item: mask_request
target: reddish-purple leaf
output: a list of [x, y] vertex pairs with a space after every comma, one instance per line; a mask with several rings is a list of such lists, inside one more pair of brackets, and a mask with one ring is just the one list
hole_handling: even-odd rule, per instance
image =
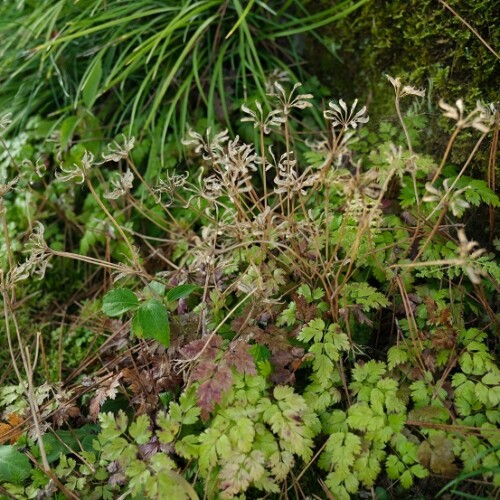
[[199, 387], [197, 392], [198, 398], [198, 405], [204, 410], [208, 412], [213, 411], [215, 404], [221, 402], [222, 394], [221, 389], [218, 383], [215, 379], [209, 379], [202, 383]]
[[185, 346], [180, 350], [180, 354], [186, 359], [191, 359], [200, 355], [200, 358], [204, 360], [213, 360], [217, 356], [219, 349], [222, 344], [223, 340], [219, 335], [215, 335], [208, 338], [199, 339], [191, 342]]
[[233, 382], [233, 378], [231, 370], [227, 365], [221, 363], [216, 366], [216, 370], [213, 377], [201, 383], [197, 391], [198, 399], [198, 406], [203, 410], [207, 412], [213, 411], [214, 405], [221, 402], [223, 392], [231, 388]]
[[219, 364], [216, 371], [214, 376], [214, 380], [218, 383], [219, 388], [223, 391], [230, 389], [233, 383], [233, 376], [231, 370], [227, 365], [223, 364]]
[[198, 364], [194, 370], [192, 375], [194, 380], [198, 380], [199, 381], [211, 378], [216, 368], [215, 362], [211, 361], [205, 361]]
[[239, 373], [244, 374], [255, 375], [257, 373], [254, 360], [249, 351], [250, 346], [240, 341], [236, 341], [231, 343], [229, 350], [225, 353], [224, 358], [227, 366], [235, 368]]

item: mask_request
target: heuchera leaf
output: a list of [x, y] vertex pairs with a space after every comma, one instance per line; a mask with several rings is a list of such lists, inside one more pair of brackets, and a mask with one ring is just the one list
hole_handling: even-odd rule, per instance
[[20, 452], [15, 447], [8, 445], [4, 446], [0, 446], [0, 482], [6, 482], [18, 484], [28, 477], [30, 476], [32, 467], [27, 456]]
[[125, 289], [113, 289], [106, 294], [103, 299], [102, 312], [108, 316], [118, 316], [130, 310], [135, 308], [139, 305], [139, 301], [136, 295], [131, 290]]
[[158, 299], [149, 299], [141, 304], [137, 310], [132, 325], [135, 334], [147, 338], [153, 338], [165, 346], [170, 347], [170, 326], [168, 313], [164, 305]]

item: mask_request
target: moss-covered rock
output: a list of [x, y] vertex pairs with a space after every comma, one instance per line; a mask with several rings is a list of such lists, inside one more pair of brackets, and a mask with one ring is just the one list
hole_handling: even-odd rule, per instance
[[[447, 141], [448, 131], [453, 124], [443, 120], [437, 103], [441, 98], [451, 103], [462, 97], [468, 110], [475, 106], [476, 100], [491, 102], [499, 101], [499, 60], [476, 35], [480, 35], [494, 50], [500, 48], [500, 30], [498, 26], [498, 2], [483, 0], [464, 2], [450, 0], [446, 3], [476, 30], [475, 35], [460, 19], [441, 3], [435, 0], [373, 0], [337, 24], [324, 28], [322, 34], [331, 41], [329, 47], [319, 47], [317, 42], [310, 41], [308, 58], [310, 68], [331, 91], [333, 95], [346, 98], [363, 98], [370, 103], [371, 119], [385, 119], [394, 115], [393, 92], [384, 75], [400, 76], [403, 82], [427, 89], [428, 103], [418, 111], [427, 114], [432, 132], [429, 136], [428, 152], [439, 154]], [[458, 164], [463, 164], [473, 146], [478, 134], [462, 134], [454, 148], [451, 160]], [[490, 144], [486, 140], [476, 158], [475, 169], [485, 174], [480, 164], [487, 165]], [[332, 0], [315, 4], [310, 3], [310, 8], [322, 9]]]

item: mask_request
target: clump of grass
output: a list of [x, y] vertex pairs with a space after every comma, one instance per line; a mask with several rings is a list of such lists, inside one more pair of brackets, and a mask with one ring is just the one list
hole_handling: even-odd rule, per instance
[[[1, 19], [13, 19], [0, 27], [6, 43], [2, 49], [0, 86], [4, 97], [0, 107], [12, 111], [17, 123], [34, 115], [63, 114], [64, 118], [75, 116], [81, 122], [86, 120], [86, 109], [100, 118], [108, 138], [126, 128], [129, 134], [140, 134], [153, 128], [157, 147], [162, 150], [167, 135], [172, 129], [178, 138], [183, 134], [188, 116], [206, 117], [210, 125], [223, 120], [231, 127], [234, 106], [255, 95], [261, 100], [267, 100], [265, 83], [274, 68], [291, 78], [304, 77], [300, 56], [291, 36], [302, 34], [345, 17], [367, 1], [361, 0], [352, 4], [341, 3], [315, 14], [308, 13], [302, 2], [294, 0], [283, 5], [279, 2], [249, 2], [213, 0], [208, 2], [170, 1], [159, 4], [155, 0], [104, 3], [96, 0], [82, 4], [46, 0], [33, 5], [23, 3], [19, 9], [14, 3], [4, 3], [0, 8]], [[74, 120], [66, 122], [65, 129], [76, 129]]]

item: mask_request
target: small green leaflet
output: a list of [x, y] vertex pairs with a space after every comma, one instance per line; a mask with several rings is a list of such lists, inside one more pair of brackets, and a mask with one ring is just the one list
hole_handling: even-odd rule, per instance
[[30, 476], [32, 467], [27, 456], [20, 452], [15, 447], [8, 445], [4, 446], [0, 446], [0, 483], [6, 482], [18, 484]]
[[388, 364], [388, 368], [391, 370], [397, 366], [406, 362], [410, 360], [410, 355], [406, 349], [396, 346], [392, 346], [389, 350], [387, 354]]
[[130, 424], [129, 431], [130, 436], [132, 437], [137, 444], [142, 445], [147, 443], [151, 437], [152, 433], [150, 429], [150, 422], [149, 418], [145, 415], [140, 415]]
[[167, 302], [172, 302], [188, 296], [195, 290], [199, 289], [199, 285], [189, 284], [182, 284], [184, 285], [179, 285], [173, 288], [167, 292], [166, 296]]
[[136, 295], [131, 291], [127, 289], [115, 289], [108, 292], [103, 298], [102, 311], [106, 315], [111, 317], [120, 315], [139, 306], [139, 301]]
[[387, 307], [390, 303], [390, 302], [385, 295], [379, 292], [373, 287], [364, 282], [353, 282], [346, 285], [341, 295], [355, 304], [363, 306], [363, 311], [367, 312], [373, 309], [377, 309], [381, 307]]
[[170, 325], [167, 311], [164, 305], [158, 299], [148, 299], [139, 306], [132, 320], [132, 329], [135, 335], [145, 338], [153, 338], [165, 346], [170, 347]]

